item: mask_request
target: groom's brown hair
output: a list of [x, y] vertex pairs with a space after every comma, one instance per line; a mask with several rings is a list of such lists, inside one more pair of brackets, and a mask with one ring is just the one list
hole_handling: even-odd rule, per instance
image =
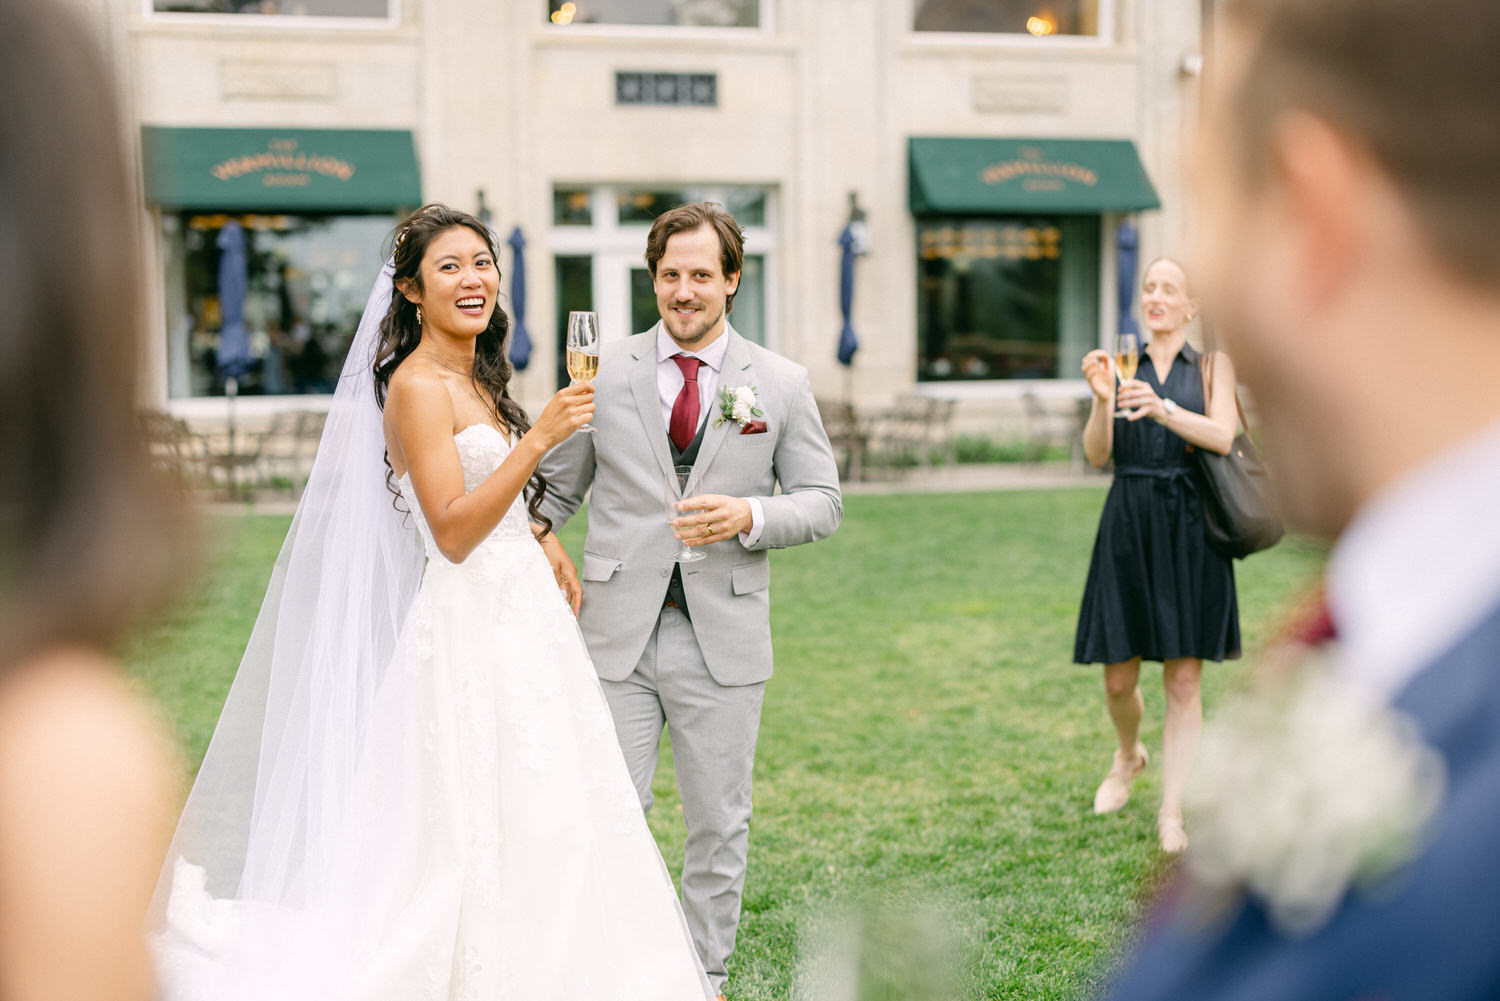
[[[721, 248], [721, 266], [725, 277], [739, 274], [743, 268], [744, 239], [742, 230], [731, 214], [721, 206], [711, 202], [694, 202], [675, 207], [657, 217], [648, 236], [645, 258], [651, 277], [655, 278], [658, 263], [664, 254], [668, 240], [671, 236], [707, 225], [717, 234]], [[726, 311], [732, 311], [735, 292], [727, 295]]]

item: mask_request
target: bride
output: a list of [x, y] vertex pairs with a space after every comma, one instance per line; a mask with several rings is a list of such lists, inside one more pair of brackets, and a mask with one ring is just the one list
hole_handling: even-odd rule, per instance
[[580, 597], [574, 580], [558, 581], [568, 558], [535, 509], [545, 485], [534, 473], [539, 459], [593, 415], [591, 383], [560, 390], [532, 426], [509, 394], [494, 239], [479, 219], [431, 204], [403, 222], [349, 353], [313, 472], [272, 578], [267, 597], [174, 840], [155, 900], [153, 941], [165, 999], [556, 1000], [599, 995], [629, 1001], [699, 1001], [712, 995], [619, 751], [609, 713], [572, 614]]

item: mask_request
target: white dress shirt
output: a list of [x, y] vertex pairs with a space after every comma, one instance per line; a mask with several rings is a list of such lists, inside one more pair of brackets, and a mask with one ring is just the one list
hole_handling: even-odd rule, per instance
[[[679, 354], [698, 359], [701, 363], [697, 375], [700, 408], [698, 424], [699, 429], [717, 410], [718, 385], [727, 350], [731, 328], [726, 319], [724, 332], [700, 351], [686, 351], [673, 340], [660, 320], [656, 326], [657, 380], [664, 427], [670, 429], [672, 410], [686, 380], [681, 368], [673, 358]], [[752, 524], [748, 532], [739, 533], [742, 544], [750, 546], [758, 540], [763, 530], [764, 519], [762, 506], [757, 498], [747, 498], [751, 510]]]
[[1500, 425], [1498, 421], [1415, 469], [1365, 504], [1342, 535], [1329, 560], [1326, 583], [1328, 607], [1338, 630], [1340, 679], [1363, 688], [1381, 702], [1389, 702], [1416, 674], [1471, 630], [1500, 602]]

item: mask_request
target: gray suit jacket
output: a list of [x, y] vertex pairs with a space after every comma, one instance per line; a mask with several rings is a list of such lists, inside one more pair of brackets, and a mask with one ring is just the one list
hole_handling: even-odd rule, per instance
[[[836, 466], [804, 368], [748, 341], [731, 329], [719, 387], [754, 386], [768, 431], [744, 436], [733, 422], [711, 427], [719, 412], [717, 400], [711, 406], [704, 438], [685, 496], [706, 493], [759, 498], [764, 511], [764, 528], [753, 551], [734, 538], [702, 548], [707, 559], [683, 565], [683, 584], [696, 636], [713, 679], [726, 686], [754, 684], [771, 677], [773, 664], [769, 619], [770, 570], [767, 551], [830, 536], [843, 516]], [[662, 415], [656, 373], [656, 328], [604, 347], [597, 382], [595, 433], [577, 433], [550, 453], [540, 467], [550, 486], [542, 509], [559, 528], [577, 511], [592, 485], [588, 528], [581, 569], [584, 591], [580, 625], [600, 677], [621, 681], [632, 673], [657, 621], [671, 575], [676, 542], [668, 526], [664, 489], [673, 464]]]

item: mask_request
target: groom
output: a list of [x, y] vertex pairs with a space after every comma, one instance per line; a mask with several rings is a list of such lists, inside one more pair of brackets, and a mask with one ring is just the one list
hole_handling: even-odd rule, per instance
[[[646, 257], [662, 321], [650, 330], [604, 347], [597, 379], [595, 433], [577, 433], [551, 453], [541, 470], [551, 484], [542, 510], [560, 527], [593, 489], [582, 565], [583, 597], [580, 624], [614, 718], [624, 757], [644, 808], [649, 811], [662, 727], [669, 731], [687, 830], [682, 889], [684, 914], [711, 983], [722, 992], [735, 942], [746, 870], [753, 762], [765, 684], [772, 673], [768, 550], [815, 541], [833, 533], [843, 515], [836, 466], [803, 368], [742, 338], [727, 322], [743, 263], [743, 236], [735, 220], [717, 205], [694, 202], [659, 216], [648, 235]], [[666, 491], [676, 465], [692, 467], [672, 529], [667, 524]], [[675, 536], [707, 558], [675, 564]], [[737, 410], [720, 395], [729, 389], [750, 404]]]

